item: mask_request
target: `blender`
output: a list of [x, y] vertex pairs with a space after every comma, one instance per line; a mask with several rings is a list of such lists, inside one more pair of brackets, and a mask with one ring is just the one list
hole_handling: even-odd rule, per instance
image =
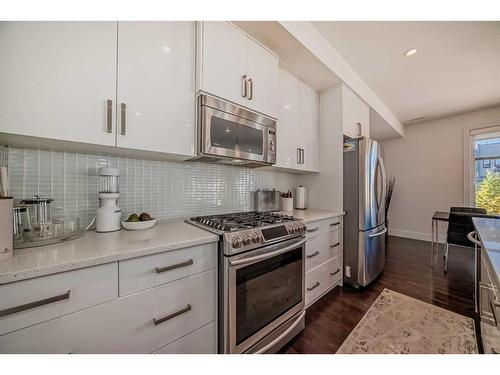
[[99, 201], [99, 208], [97, 209], [96, 222], [96, 232], [107, 232], [116, 231], [121, 229], [121, 210], [117, 203], [119, 196], [119, 184], [118, 186], [119, 171], [117, 168], [105, 167], [101, 167], [98, 172], [99, 176], [99, 191], [98, 195]]

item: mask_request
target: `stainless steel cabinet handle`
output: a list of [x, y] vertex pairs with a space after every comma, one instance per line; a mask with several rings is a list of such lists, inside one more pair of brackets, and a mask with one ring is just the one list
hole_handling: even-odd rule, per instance
[[126, 105], [125, 103], [121, 103], [121, 132], [120, 130], [121, 135], [125, 135], [126, 133]]
[[10, 315], [35, 308], [46, 305], [56, 302], [65, 300], [69, 299], [70, 295], [70, 289], [64, 293], [51, 297], [21, 305], [6, 309], [0, 311], [0, 317], [2, 317]]
[[307, 288], [308, 291], [311, 291], [320, 285], [320, 282], [316, 282], [314, 286], [310, 287]]
[[108, 99], [107, 101], [106, 108], [106, 132], [108, 133], [112, 133], [112, 112], [113, 104], [112, 100]]
[[297, 164], [300, 164], [301, 158], [301, 152], [300, 150], [302, 149], [298, 148], [297, 149]]
[[247, 95], [247, 76], [245, 75], [244, 74], [241, 78], [241, 95], [242, 97], [246, 97]]
[[339, 268], [338, 270], [332, 273], [330, 273], [331, 276], [335, 276], [337, 274], [341, 271]]
[[307, 232], [314, 232], [320, 229], [318, 228], [320, 227], [314, 227], [316, 228], [311, 228], [309, 229], [308, 227]]
[[340, 222], [335, 222], [337, 223], [331, 223], [330, 226], [336, 226], [340, 225]]
[[308, 258], [312, 258], [318, 255], [319, 255], [319, 253], [321, 252], [317, 251], [311, 254], [307, 254], [306, 257]]
[[340, 245], [340, 242], [338, 242], [329, 246], [331, 247], [329, 248], [333, 248], [336, 247]]
[[189, 303], [186, 307], [178, 311], [158, 319], [154, 318], [153, 317], [153, 322], [155, 326], [160, 324], [164, 322], [174, 318], [191, 310], [192, 308], [190, 304]]
[[194, 264], [193, 259], [189, 259], [189, 260], [184, 262], [172, 265], [159, 268], [160, 267], [156, 267], [156, 273], [161, 273], [184, 267]]
[[360, 137], [362, 136], [362, 124], [358, 122], [357, 124], [356, 122], [357, 128], [357, 136]]
[[248, 99], [251, 100], [253, 99], [253, 80], [250, 76], [250, 78], [248, 78], [249, 87], [248, 94]]
[[304, 164], [305, 160], [305, 153], [304, 149], [301, 148], [301, 164]]

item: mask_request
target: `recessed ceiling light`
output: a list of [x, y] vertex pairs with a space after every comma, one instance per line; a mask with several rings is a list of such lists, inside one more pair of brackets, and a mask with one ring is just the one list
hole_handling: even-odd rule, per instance
[[410, 56], [415, 55], [418, 51], [418, 49], [416, 48], [412, 48], [414, 49], [410, 49], [404, 52], [405, 57], [406, 56]]

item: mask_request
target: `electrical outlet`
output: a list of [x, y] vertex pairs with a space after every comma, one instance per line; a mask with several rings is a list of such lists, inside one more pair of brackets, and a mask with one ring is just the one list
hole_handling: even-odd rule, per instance
[[345, 276], [347, 277], [351, 277], [351, 267], [349, 266], [345, 266]]

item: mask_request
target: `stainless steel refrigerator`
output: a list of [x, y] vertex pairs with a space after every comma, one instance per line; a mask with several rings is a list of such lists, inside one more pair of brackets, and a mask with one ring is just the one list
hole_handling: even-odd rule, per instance
[[385, 234], [387, 230], [385, 223], [386, 177], [380, 144], [376, 141], [367, 138], [348, 139], [344, 142], [343, 163], [343, 203], [346, 214], [344, 220], [344, 282], [357, 288], [366, 286], [376, 278], [382, 271], [385, 265]]

